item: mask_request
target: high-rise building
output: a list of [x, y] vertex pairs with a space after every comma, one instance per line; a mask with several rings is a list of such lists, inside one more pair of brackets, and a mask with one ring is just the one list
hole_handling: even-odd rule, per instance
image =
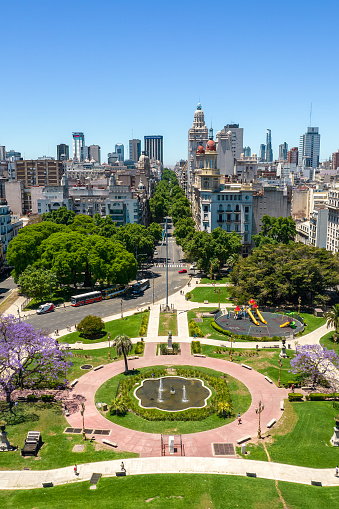
[[[333, 153], [332, 156], [332, 169], [335, 169], [339, 168], [339, 150], [336, 151], [338, 152]], [[0, 148], [1, 150], [1, 146]]]
[[69, 146], [65, 144], [61, 144], [57, 145], [57, 160], [69, 160]]
[[191, 186], [193, 182], [193, 172], [196, 167], [196, 156], [198, 147], [204, 145], [208, 142], [208, 129], [205, 124], [204, 115], [200, 103], [198, 103], [197, 108], [194, 114], [194, 118], [192, 127], [188, 130], [188, 157], [187, 180], [187, 193], [190, 194]]
[[89, 151], [89, 159], [92, 160], [92, 159], [99, 164], [101, 163], [100, 145], [91, 145], [88, 147]]
[[243, 151], [243, 128], [239, 128], [239, 124], [227, 124], [224, 129], [218, 132], [216, 136], [218, 159], [217, 163], [221, 174], [229, 175], [233, 174], [234, 168], [234, 160], [240, 158]]
[[247, 147], [244, 147], [243, 152], [245, 157], [250, 157], [251, 155], [251, 149], [248, 145]]
[[117, 143], [115, 146], [115, 153], [117, 154], [119, 163], [124, 161], [124, 145], [121, 143]]
[[320, 144], [320, 135], [318, 131], [318, 127], [308, 127], [307, 131], [304, 135], [300, 136], [299, 153], [299, 164], [307, 168], [316, 168], [319, 166]]
[[296, 147], [291, 148], [287, 153], [287, 159], [289, 163], [293, 164], [298, 165], [298, 149], [297, 147]]
[[131, 139], [133, 140], [129, 140], [129, 159], [135, 162], [138, 162], [141, 155], [141, 140], [137, 139]]
[[265, 161], [266, 159], [266, 148], [265, 144], [261, 144], [260, 146], [259, 153], [259, 160], [261, 161]]
[[6, 150], [5, 146], [0, 146], [0, 160], [1, 162], [6, 161]]
[[163, 163], [163, 136], [161, 135], [150, 135], [148, 136], [144, 136], [144, 150], [150, 159], [151, 160], [157, 160]]
[[285, 141], [284, 143], [279, 145], [279, 160], [287, 160], [288, 145]]
[[268, 129], [266, 131], [266, 162], [273, 162], [273, 154], [271, 138], [271, 131], [272, 130]]
[[83, 147], [85, 146], [85, 142], [84, 133], [80, 132], [74, 132], [72, 133], [73, 139], [73, 159], [75, 159], [81, 162], [84, 160]]

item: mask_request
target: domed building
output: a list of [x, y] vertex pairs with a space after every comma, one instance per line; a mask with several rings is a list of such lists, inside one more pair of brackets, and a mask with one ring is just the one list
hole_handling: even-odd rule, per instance
[[193, 124], [188, 133], [188, 156], [187, 179], [187, 187], [186, 194], [189, 198], [191, 186], [193, 182], [193, 174], [194, 170], [197, 166], [197, 154], [201, 154], [203, 152], [197, 152], [198, 148], [207, 144], [208, 138], [208, 129], [205, 123], [204, 114], [200, 103], [198, 103], [197, 108], [194, 114]]

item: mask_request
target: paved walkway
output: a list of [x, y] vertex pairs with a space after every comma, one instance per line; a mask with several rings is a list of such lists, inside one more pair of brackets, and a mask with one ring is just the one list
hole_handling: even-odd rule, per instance
[[[129, 368], [138, 368], [156, 365], [190, 365], [200, 367], [207, 367], [227, 374], [238, 379], [247, 386], [251, 394], [252, 400], [250, 408], [242, 417], [242, 422], [239, 426], [237, 420], [224, 426], [203, 432], [182, 435], [186, 456], [200, 456], [209, 457], [213, 455], [212, 444], [216, 442], [229, 442], [236, 443], [238, 439], [247, 436], [257, 437], [258, 423], [255, 408], [260, 400], [266, 406], [261, 418], [263, 432], [267, 430], [267, 424], [273, 419], [279, 420], [282, 414], [279, 402], [287, 397], [288, 391], [268, 382], [263, 375], [255, 371], [246, 369], [240, 365], [220, 359], [195, 357], [191, 355], [189, 343], [181, 343], [181, 356], [156, 356], [156, 343], [146, 343], [146, 349], [143, 357], [129, 362]], [[97, 389], [105, 382], [123, 371], [124, 367], [123, 361], [117, 361], [106, 365], [98, 371], [90, 371], [81, 377], [73, 390], [73, 396], [79, 395], [85, 398], [86, 410], [85, 424], [87, 428], [106, 429], [112, 430], [108, 439], [117, 443], [120, 450], [138, 453], [143, 457], [156, 456], [161, 456], [161, 438], [159, 434], [152, 434], [128, 429], [117, 425], [106, 419], [98, 410], [95, 405], [94, 399]], [[66, 418], [72, 427], [82, 427], [82, 419], [79, 409], [75, 409], [75, 413]], [[103, 437], [99, 435], [95, 438], [100, 442]]]
[[[123, 460], [127, 475], [188, 473], [193, 474], [213, 474], [246, 476], [247, 472], [256, 473], [257, 477], [273, 480], [290, 482], [310, 485], [312, 481], [320, 482], [324, 486], [339, 486], [339, 478], [334, 477], [334, 468], [328, 469], [315, 469], [284, 464], [241, 459], [196, 457], [193, 462], [189, 457], [174, 457], [168, 456], [157, 458], [129, 458]], [[78, 476], [74, 475], [73, 466], [50, 470], [34, 471], [1, 471], [0, 484], [0, 489], [26, 489], [41, 488], [43, 483], [51, 482], [55, 485], [59, 485], [83, 481], [88, 481], [93, 473], [100, 473], [105, 477], [115, 476], [116, 472], [120, 471], [121, 460], [112, 460], [78, 465]]]

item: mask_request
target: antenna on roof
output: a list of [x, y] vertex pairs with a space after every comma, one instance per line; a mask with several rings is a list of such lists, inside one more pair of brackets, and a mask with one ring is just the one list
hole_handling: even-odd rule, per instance
[[311, 121], [312, 117], [312, 103], [311, 101], [310, 112], [310, 128], [312, 125], [312, 119]]

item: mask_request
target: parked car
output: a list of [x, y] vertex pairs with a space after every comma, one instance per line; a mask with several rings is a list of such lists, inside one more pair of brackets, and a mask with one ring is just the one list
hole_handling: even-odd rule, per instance
[[178, 271], [179, 274], [186, 273], [187, 273], [187, 270], [186, 269], [182, 269]]
[[54, 304], [52, 303], [46, 303], [44, 304], [39, 306], [39, 307], [36, 312], [38, 314], [44, 314], [49, 312], [54, 311]]

